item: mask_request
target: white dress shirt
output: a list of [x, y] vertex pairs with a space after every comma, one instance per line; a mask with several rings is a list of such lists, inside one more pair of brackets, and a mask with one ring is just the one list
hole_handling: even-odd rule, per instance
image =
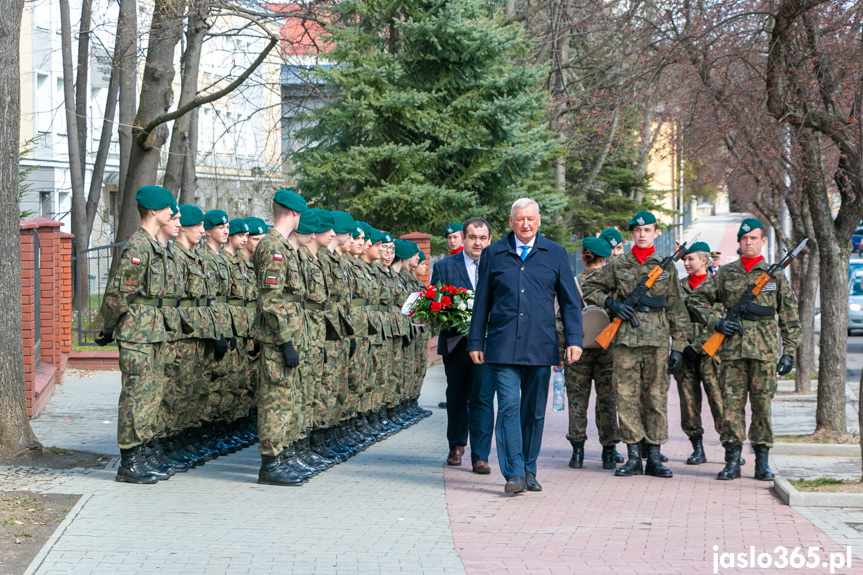
[[531, 252], [534, 246], [536, 235], [534, 235], [528, 243], [523, 243], [514, 233], [514, 237], [516, 252], [521, 258], [522, 252], [521, 246], [528, 246], [528, 249], [524, 257], [525, 259]]
[[472, 285], [472, 289], [476, 290], [476, 282], [477, 274], [478, 262], [469, 257], [464, 250], [462, 252], [469, 279], [470, 279]]

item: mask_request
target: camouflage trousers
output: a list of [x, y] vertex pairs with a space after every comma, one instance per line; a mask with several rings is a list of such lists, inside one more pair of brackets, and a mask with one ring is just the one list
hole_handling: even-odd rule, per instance
[[[256, 410], [258, 395], [258, 391], [260, 376], [261, 354], [259, 349], [257, 354], [253, 356], [248, 356], [248, 391], [251, 402], [249, 408], [249, 412], [252, 413]], [[253, 338], [247, 338], [247, 355], [254, 352], [255, 342]]]
[[166, 428], [164, 411], [161, 404], [166, 384], [165, 367], [165, 343], [136, 343], [119, 341], [119, 365], [121, 372], [122, 385], [118, 405], [118, 418], [117, 437], [119, 449], [128, 449], [147, 442], [159, 436]]
[[396, 336], [389, 340], [390, 350], [390, 364], [388, 372], [387, 384], [384, 389], [384, 395], [381, 402], [389, 408], [395, 408], [399, 403], [401, 398], [401, 394], [406, 384], [408, 372], [404, 369], [405, 365], [405, 347], [403, 347], [403, 341], [401, 336]]
[[349, 361], [350, 341], [347, 337], [339, 340], [329, 340], [325, 342], [325, 349], [327, 356], [327, 362], [325, 366], [322, 387], [327, 393], [327, 409], [319, 426], [325, 428], [330, 427], [342, 420], [342, 415], [348, 402], [349, 384]]
[[321, 390], [325, 361], [325, 355], [323, 342], [312, 344], [306, 352], [301, 352], [299, 369], [301, 373], [301, 397], [298, 412], [298, 422], [300, 433], [300, 438], [305, 438], [313, 428], [317, 411], [326, 411], [326, 402], [321, 400]]
[[296, 408], [301, 402], [301, 373], [299, 368], [290, 368], [285, 365], [280, 346], [262, 344], [259, 390], [258, 397], [258, 420], [259, 450], [262, 455], [275, 456], [282, 452], [285, 448], [299, 439], [299, 422]]
[[355, 337], [356, 347], [355, 352], [348, 364], [348, 383], [347, 396], [340, 417], [340, 421], [345, 421], [360, 412], [364, 412], [364, 400], [366, 393], [367, 380], [370, 376], [370, 366], [371, 358], [369, 354], [370, 343], [368, 337]]
[[617, 344], [614, 348], [613, 376], [621, 438], [626, 444], [635, 444], [645, 439], [649, 444], [660, 445], [668, 441], [667, 406], [667, 399], [670, 382], [667, 372], [668, 347], [629, 347]]
[[234, 419], [240, 418], [248, 415], [252, 408], [257, 385], [252, 378], [252, 371], [251, 367], [252, 359], [249, 355], [250, 345], [252, 338], [246, 337], [237, 337], [237, 356], [235, 362], [236, 373], [234, 378], [236, 389], [231, 391], [235, 394], [235, 402]]
[[227, 371], [226, 375], [218, 379], [220, 399], [218, 407], [218, 420], [229, 422], [236, 419], [242, 410], [242, 390], [246, 376], [244, 367], [246, 354], [242, 347], [241, 339], [237, 338], [237, 348], [229, 349], [222, 361], [226, 363]]
[[584, 442], [587, 438], [587, 417], [589, 400], [592, 384], [596, 389], [595, 420], [600, 442], [603, 446], [612, 446], [620, 442], [620, 432], [618, 421], [615, 391], [612, 380], [613, 363], [614, 361], [612, 353], [603, 349], [586, 349], [578, 361], [567, 366], [565, 370], [566, 389], [568, 400], [569, 426], [566, 438], [571, 442]]
[[369, 354], [371, 359], [370, 370], [366, 385], [366, 390], [363, 402], [363, 411], [377, 411], [382, 405], [385, 384], [388, 380], [390, 363], [391, 342], [391, 338], [381, 338], [384, 340], [379, 344], [371, 343]]
[[721, 433], [723, 417], [723, 410], [722, 387], [719, 380], [719, 371], [715, 359], [704, 353], [699, 353], [698, 361], [694, 363], [684, 359], [680, 373], [675, 377], [680, 399], [681, 421], [681, 428], [688, 437], [700, 437], [704, 435], [704, 431], [701, 414], [702, 410], [702, 384], [704, 389], [717, 433]]
[[427, 369], [428, 359], [428, 346], [430, 335], [424, 331], [414, 340], [416, 346], [414, 359], [415, 363], [414, 374], [414, 383], [408, 397], [412, 399], [417, 399], [420, 395]]
[[[202, 379], [206, 395], [206, 400], [201, 420], [208, 422], [214, 422], [222, 419], [222, 411], [223, 399], [225, 394], [224, 389], [229, 378], [230, 358], [226, 355], [216, 362], [215, 355], [214, 342], [210, 340], [206, 341], [205, 359]], [[224, 399], [227, 406], [228, 399]]]
[[771, 421], [771, 404], [777, 388], [774, 362], [749, 359], [737, 359], [733, 360], [723, 360], [720, 369], [720, 379], [722, 386], [723, 408], [723, 421], [720, 438], [723, 444], [741, 445], [746, 439], [746, 430], [745, 409], [748, 396], [752, 417], [748, 436], [751, 444], [763, 444], [769, 447], [773, 445], [773, 435]]
[[415, 368], [415, 357], [417, 346], [417, 339], [412, 337], [409, 342], [408, 346], [402, 349], [403, 356], [400, 370], [402, 379], [399, 392], [400, 394], [399, 400], [406, 399], [412, 397], [412, 393], [415, 386], [416, 377]]
[[185, 429], [197, 426], [200, 422], [202, 403], [202, 396], [206, 397], [203, 376], [205, 342], [199, 339], [189, 338], [165, 344], [173, 349], [173, 353], [167, 354], [174, 359], [166, 368], [167, 381], [162, 406], [166, 414], [168, 435], [177, 433]]

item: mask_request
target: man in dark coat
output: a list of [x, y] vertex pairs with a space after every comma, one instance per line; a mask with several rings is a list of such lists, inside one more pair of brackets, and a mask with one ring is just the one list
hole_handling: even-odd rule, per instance
[[555, 324], [555, 297], [559, 303], [564, 326], [567, 364], [578, 360], [581, 354], [582, 338], [581, 305], [567, 253], [564, 248], [539, 234], [540, 216], [538, 204], [533, 199], [523, 198], [513, 203], [509, 220], [512, 231], [483, 251], [478, 270], [476, 295], [467, 349], [475, 364], [488, 364], [498, 401], [496, 436], [499, 463], [506, 481], [505, 492], [540, 491], [543, 487], [536, 481], [536, 461], [540, 451], [551, 366], [559, 364], [558, 345]]
[[[447, 437], [449, 444], [448, 465], [459, 466], [469, 436], [470, 437], [472, 470], [479, 474], [490, 474], [488, 462], [494, 418], [493, 407], [494, 392], [487, 366], [474, 364], [467, 353], [467, 338], [452, 330], [441, 330], [438, 343], [438, 351], [442, 357], [447, 379], [446, 401], [447, 415]], [[435, 264], [431, 280], [432, 285], [447, 285], [474, 290], [476, 286], [478, 262], [482, 252], [491, 242], [490, 226], [486, 220], [476, 217], [464, 223], [465, 241], [463, 250], [442, 260]]]

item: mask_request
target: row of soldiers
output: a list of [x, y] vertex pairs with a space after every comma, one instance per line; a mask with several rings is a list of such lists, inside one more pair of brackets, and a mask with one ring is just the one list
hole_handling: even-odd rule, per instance
[[273, 196], [273, 227], [259, 218], [231, 219], [221, 210], [204, 211], [193, 205], [178, 206], [169, 190], [147, 185], [135, 193], [142, 226], [125, 244], [107, 288], [103, 306], [104, 329], [95, 342], [102, 345], [117, 341], [123, 382], [118, 408], [118, 443], [122, 454], [116, 481], [152, 484], [258, 442], [262, 460], [258, 483], [299, 486], [311, 477], [430, 414], [416, 403], [425, 373], [428, 333], [402, 316], [400, 306], [408, 294], [424, 286], [418, 278], [427, 262], [415, 243], [395, 238], [343, 212], [309, 208], [301, 195], [282, 189]]
[[[789, 374], [801, 334], [795, 298], [783, 273], [772, 278], [738, 321], [724, 317], [768, 267], [760, 254], [767, 241], [761, 221], [746, 217], [737, 233], [742, 258], [711, 273], [708, 267], [712, 254], [705, 241], [689, 246], [683, 258], [687, 276], [679, 280], [675, 266], [669, 265], [635, 307], [624, 301], [660, 261], [653, 244], [658, 233], [655, 215], [641, 210], [628, 222], [634, 248], [624, 254], [622, 234], [612, 228], [583, 241], [582, 256], [586, 268], [577, 278], [585, 303], [597, 306], [623, 321], [610, 349], [588, 345], [579, 361], [565, 368], [570, 421], [568, 437], [574, 450], [569, 467], [583, 468], [588, 403], [592, 381], [596, 391], [596, 417], [604, 469], [614, 469], [617, 476], [647, 475], [672, 477], [659, 446], [668, 441], [667, 400], [670, 373], [675, 375], [680, 397], [681, 425], [694, 449], [686, 464], [695, 465], [707, 462], [703, 445], [702, 386], [725, 451], [725, 466], [716, 478], [724, 480], [740, 478], [742, 444], [747, 438], [745, 410], [748, 397], [752, 413], [748, 436], [756, 454], [755, 479], [772, 480], [768, 457], [773, 441], [769, 409], [776, 390], [776, 375]], [[701, 347], [715, 331], [727, 336], [716, 357], [709, 356]], [[614, 448], [620, 440], [627, 444], [626, 461]]]

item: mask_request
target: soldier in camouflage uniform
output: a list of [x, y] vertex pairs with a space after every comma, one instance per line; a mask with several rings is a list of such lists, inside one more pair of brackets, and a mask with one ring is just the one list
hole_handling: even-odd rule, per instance
[[164, 471], [164, 464], [145, 446], [155, 438], [160, 426], [160, 404], [165, 386], [165, 368], [162, 352], [166, 342], [172, 338], [165, 313], [166, 308], [177, 306], [177, 302], [165, 301], [168, 271], [166, 246], [156, 239], [159, 229], [168, 223], [178, 209], [170, 191], [157, 186], [144, 186], [136, 192], [136, 200], [141, 218], [141, 228], [131, 235], [123, 249], [107, 287], [102, 309], [103, 329], [96, 341], [99, 346], [118, 341], [122, 385], [118, 406], [118, 443], [122, 457], [116, 476], [116, 481], [143, 484], [152, 484], [170, 477], [170, 471]]
[[[406, 384], [404, 396], [405, 402], [404, 410], [412, 420], [422, 417], [426, 417], [432, 413], [418, 407], [418, 400], [421, 390], [422, 384], [417, 367], [418, 361], [417, 356], [420, 355], [425, 359], [427, 355], [426, 348], [421, 348], [422, 338], [422, 328], [411, 324], [410, 320], [405, 317], [406, 329], [410, 334], [410, 342], [406, 350], [405, 364]], [[406, 297], [415, 292], [420, 291], [425, 287], [412, 272], [419, 265], [419, 247], [415, 242], [404, 240], [396, 240], [396, 259], [394, 263], [399, 269], [398, 274], [404, 287], [404, 297], [402, 297], [402, 304]]]
[[722, 394], [718, 374], [718, 358], [712, 358], [700, 348], [710, 335], [696, 313], [689, 306], [689, 299], [692, 293], [705, 285], [709, 275], [708, 266], [710, 254], [709, 246], [704, 242], [698, 242], [689, 247], [683, 261], [688, 275], [680, 281], [691, 320], [688, 330], [688, 343], [683, 352], [684, 359], [680, 374], [676, 378], [680, 398], [681, 420], [681, 427], [692, 443], [693, 451], [686, 463], [690, 465], [698, 465], [707, 461], [703, 446], [704, 430], [701, 417], [702, 403], [702, 383], [714, 421], [716, 432], [721, 434], [722, 416]]
[[403, 427], [408, 423], [402, 416], [399, 409], [404, 382], [402, 367], [404, 365], [406, 341], [409, 345], [409, 337], [406, 337], [405, 328], [408, 323], [405, 316], [400, 313], [400, 298], [404, 288], [399, 286], [400, 282], [390, 265], [395, 260], [394, 237], [388, 232], [383, 232], [384, 238], [381, 247], [381, 257], [378, 262], [380, 269], [379, 276], [382, 288], [381, 303], [381, 311], [390, 327], [388, 377], [384, 386], [381, 401], [386, 408], [387, 418], [398, 426]]
[[[770, 416], [771, 403], [776, 391], [776, 374], [785, 375], [793, 368], [793, 355], [802, 338], [795, 297], [783, 273], [778, 273], [765, 286], [740, 320], [726, 319], [714, 306], [733, 307], [768, 266], [760, 254], [767, 242], [762, 223], [753, 217], [742, 222], [737, 234], [741, 252], [740, 260], [719, 268], [715, 276], [689, 296], [689, 306], [708, 327], [727, 336], [718, 352], [721, 360], [720, 375], [723, 397], [723, 420], [721, 440], [725, 448], [725, 466], [717, 478], [723, 480], [740, 478], [740, 456], [746, 436], [745, 409], [748, 396], [752, 414], [748, 437], [756, 453], [755, 479], [772, 480], [774, 476], [769, 467], [768, 457], [773, 438]], [[776, 364], [778, 353], [777, 326], [781, 333], [782, 354]]]
[[287, 190], [279, 190], [273, 197], [273, 212], [275, 223], [260, 242], [254, 254], [254, 265], [258, 286], [258, 300], [252, 334], [261, 349], [261, 375], [258, 398], [258, 423], [259, 449], [262, 459], [258, 483], [291, 486], [299, 485], [313, 474], [296, 456], [295, 442], [298, 438], [298, 418], [293, 408], [301, 404], [300, 350], [305, 348], [305, 317], [303, 306], [306, 296], [305, 280], [300, 273], [297, 248], [287, 240], [299, 223], [300, 213], [308, 209], [302, 196]]
[[255, 312], [254, 294], [256, 290], [254, 274], [247, 273], [247, 266], [241, 254], [248, 241], [249, 229], [244, 219], [234, 218], [229, 221], [229, 237], [220, 253], [229, 266], [230, 285], [227, 302], [237, 343], [229, 352], [227, 358], [229, 362], [229, 382], [228, 391], [231, 395], [231, 410], [228, 415], [231, 433], [245, 447], [255, 444], [256, 438], [248, 429], [250, 421], [248, 417], [252, 404], [254, 385], [249, 382], [249, 359], [248, 349], [251, 338], [250, 331]]
[[[589, 303], [606, 307], [611, 313], [623, 320], [614, 342], [613, 376], [621, 437], [628, 445], [628, 461], [614, 472], [620, 477], [646, 473], [658, 477], [672, 477], [672, 472], [661, 462], [660, 445], [668, 440], [667, 417], [667, 394], [669, 386], [669, 373], [675, 374], [680, 368], [689, 320], [680, 290], [676, 270], [673, 266], [665, 270], [636, 309], [622, 302], [661, 259], [655, 254], [653, 243], [658, 233], [655, 216], [649, 212], [640, 210], [628, 224], [635, 244], [632, 251], [611, 259], [607, 265], [584, 282], [585, 300]], [[645, 439], [648, 447], [646, 470], [642, 465], [642, 455], [639, 443]], [[630, 323], [630, 319], [636, 317], [640, 325], [634, 328]], [[669, 337], [672, 341], [669, 353]]]
[[[595, 387], [596, 394], [595, 419], [600, 442], [603, 447], [601, 459], [603, 469], [615, 469], [616, 444], [620, 441], [615, 392], [612, 379], [613, 353], [600, 347], [586, 348], [578, 361], [568, 364], [565, 369], [566, 389], [568, 400], [569, 425], [567, 437], [574, 449], [568, 466], [575, 469], [583, 469], [584, 445], [587, 438], [587, 411], [591, 388]], [[577, 279], [580, 286], [588, 285], [588, 279], [602, 269], [612, 252], [609, 243], [601, 238], [587, 237], [582, 242], [582, 260], [586, 267]], [[558, 312], [556, 319], [561, 358], [565, 357], [565, 343], [563, 322]]]
[[[254, 254], [258, 245], [268, 230], [268, 226], [262, 219], [255, 217], [246, 217], [245, 222], [249, 228], [249, 235], [248, 240], [241, 253], [242, 261], [245, 267], [245, 273], [252, 279], [250, 291], [247, 295], [248, 300], [247, 305], [252, 315], [250, 323], [254, 321], [256, 311], [258, 292], [258, 284], [253, 263]], [[251, 335], [251, 328], [247, 343], [248, 367], [248, 384], [252, 402], [250, 408], [247, 430], [257, 439], [257, 404], [258, 384], [260, 377], [260, 366], [261, 360], [260, 347]]]
[[[377, 312], [382, 329], [382, 348], [377, 356], [378, 362], [374, 368], [377, 372], [378, 380], [372, 391], [372, 403], [379, 412], [382, 423], [389, 424], [393, 432], [400, 430], [402, 425], [390, 418], [394, 415], [392, 408], [388, 409], [388, 400], [391, 401], [397, 387], [393, 372], [401, 351], [401, 333], [400, 324], [394, 322], [391, 308], [394, 304], [394, 286], [385, 261], [392, 261], [393, 254], [392, 245], [392, 236], [387, 232], [380, 230], [379, 258], [371, 266], [379, 288]], [[398, 338], [398, 349], [395, 345]]]
[[[431, 331], [426, 327], [418, 327], [419, 335], [417, 346], [420, 351], [416, 356], [415, 378], [417, 382], [415, 394], [415, 404], [425, 418], [429, 416], [433, 413], [424, 409], [418, 405], [418, 399], [428, 366], [428, 358], [427, 353], [429, 342], [432, 336]], [[417, 265], [412, 272], [416, 279], [417, 291], [421, 290], [427, 287], [420, 277], [428, 277], [429, 268], [427, 259], [423, 251], [419, 249], [418, 253], [419, 257]]]

